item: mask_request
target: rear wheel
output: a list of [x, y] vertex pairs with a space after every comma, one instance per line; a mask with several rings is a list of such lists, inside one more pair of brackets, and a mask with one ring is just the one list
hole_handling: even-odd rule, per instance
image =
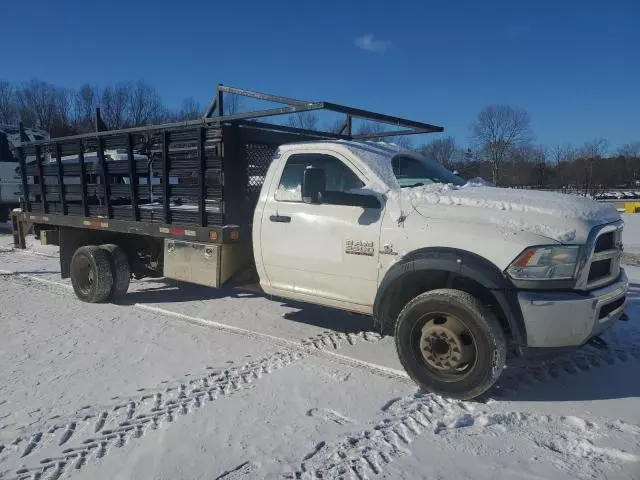
[[424, 293], [411, 300], [400, 313], [396, 326], [395, 335], [396, 347], [400, 360], [410, 377], [424, 389], [453, 398], [464, 399], [475, 398], [488, 390], [500, 376], [506, 360], [506, 341], [500, 325], [495, 316], [474, 297], [466, 292], [449, 289], [442, 289]]
[[106, 244], [100, 246], [101, 249], [108, 252], [110, 261], [113, 280], [113, 286], [108, 298], [112, 300], [116, 300], [126, 294], [130, 283], [131, 273], [127, 257], [122, 248], [115, 244]]
[[72, 258], [70, 271], [72, 284], [75, 292], [78, 298], [83, 301], [91, 303], [95, 303], [104, 302], [110, 295], [113, 285], [113, 276], [108, 252], [96, 246], [84, 246], [77, 249]]

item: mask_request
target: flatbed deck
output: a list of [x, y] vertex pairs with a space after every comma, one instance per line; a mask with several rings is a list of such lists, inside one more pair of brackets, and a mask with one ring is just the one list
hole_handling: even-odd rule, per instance
[[[442, 127], [325, 102], [308, 102], [218, 85], [216, 95], [201, 120], [109, 131], [103, 131], [23, 144], [17, 150], [22, 176], [22, 220], [37, 224], [65, 227], [97, 229], [159, 237], [174, 236], [215, 243], [245, 241], [249, 239], [254, 208], [268, 168], [279, 146], [286, 143], [325, 139], [366, 139], [372, 136], [352, 134], [353, 118], [393, 125], [394, 129], [373, 135], [377, 137], [439, 132]], [[308, 130], [275, 123], [264, 123], [265, 118], [322, 110], [346, 115], [342, 127], [336, 131]], [[224, 115], [224, 93], [284, 104], [284, 107]]]

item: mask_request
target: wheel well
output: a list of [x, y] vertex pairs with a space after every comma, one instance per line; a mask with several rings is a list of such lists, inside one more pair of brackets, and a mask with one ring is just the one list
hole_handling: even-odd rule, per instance
[[159, 276], [162, 272], [162, 253], [163, 239], [136, 234], [123, 233], [68, 227], [60, 227], [60, 265], [62, 278], [69, 278], [71, 260], [74, 253], [79, 247], [89, 245], [114, 244], [119, 245], [126, 254], [130, 264], [131, 272], [139, 277], [148, 276]]
[[385, 309], [386, 314], [384, 319], [376, 319], [385, 333], [392, 334], [397, 316], [410, 300], [425, 292], [442, 288], [449, 288], [463, 291], [476, 297], [496, 315], [502, 327], [508, 341], [512, 339], [513, 335], [507, 318], [498, 300], [492, 291], [475, 280], [453, 272], [441, 270], [422, 270], [408, 273], [399, 278], [387, 292], [385, 300], [388, 304]]

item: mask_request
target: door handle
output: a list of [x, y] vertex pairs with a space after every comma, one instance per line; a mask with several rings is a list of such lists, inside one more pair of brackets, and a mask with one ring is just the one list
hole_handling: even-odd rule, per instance
[[274, 222], [285, 223], [289, 223], [291, 222], [291, 218], [290, 216], [272, 215], [269, 217], [270, 221]]

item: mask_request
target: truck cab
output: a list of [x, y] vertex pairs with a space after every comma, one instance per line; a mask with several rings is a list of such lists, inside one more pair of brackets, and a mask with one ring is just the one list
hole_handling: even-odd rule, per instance
[[620, 265], [622, 222], [615, 208], [583, 198], [558, 194], [497, 188], [482, 182], [466, 182], [433, 161], [390, 144], [340, 140], [293, 144], [280, 147], [267, 173], [253, 219], [253, 247], [261, 288], [269, 294], [372, 315], [383, 331], [395, 334], [399, 357], [411, 377], [427, 389], [459, 397], [475, 396], [486, 390], [500, 374], [507, 352], [539, 348], [580, 346], [609, 327], [624, 314], [628, 281]]

